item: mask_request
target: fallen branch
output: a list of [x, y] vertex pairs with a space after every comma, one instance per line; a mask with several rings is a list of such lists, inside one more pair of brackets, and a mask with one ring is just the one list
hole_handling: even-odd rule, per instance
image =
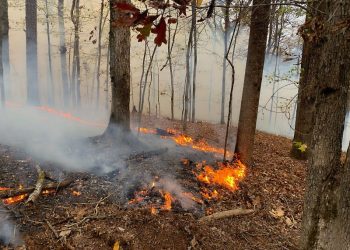
[[219, 219], [236, 216], [241, 215], [245, 215], [253, 213], [256, 210], [250, 209], [243, 209], [239, 208], [237, 209], [229, 210], [215, 213], [208, 216], [205, 216], [199, 219], [199, 222], [207, 222], [213, 220]]
[[[17, 189], [13, 189], [0, 191], [0, 199], [4, 199], [20, 195], [32, 193], [35, 189], [35, 187], [28, 187], [30, 188]], [[51, 183], [43, 186], [42, 190], [50, 190], [54, 189], [57, 190], [69, 186], [73, 181], [69, 179], [68, 179], [58, 183]]]
[[34, 191], [31, 193], [26, 202], [26, 203], [33, 202], [33, 204], [40, 195], [42, 191], [45, 178], [45, 172], [41, 169], [40, 165], [36, 165], [37, 172], [38, 174], [38, 178], [35, 187]]

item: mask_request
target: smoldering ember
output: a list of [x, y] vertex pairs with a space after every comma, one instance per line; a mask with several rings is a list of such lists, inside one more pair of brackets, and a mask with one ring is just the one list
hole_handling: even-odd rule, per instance
[[0, 249], [7, 249], [233, 249], [320, 249], [341, 250], [350, 249], [350, 153], [347, 149], [350, 139], [349, 120], [350, 50], [350, 0], [311, 0], [307, 1], [285, 0], [225, 0], [159, 1], [101, 0], [97, 1], [63, 0], [1, 0], [0, 8]]

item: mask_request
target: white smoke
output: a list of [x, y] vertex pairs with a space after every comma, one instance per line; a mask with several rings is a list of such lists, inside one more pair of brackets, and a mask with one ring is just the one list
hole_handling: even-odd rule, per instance
[[7, 212], [4, 208], [0, 206], [0, 244], [7, 245], [17, 246], [22, 245], [22, 240], [20, 236], [17, 228], [10, 222], [8, 218], [9, 216]]

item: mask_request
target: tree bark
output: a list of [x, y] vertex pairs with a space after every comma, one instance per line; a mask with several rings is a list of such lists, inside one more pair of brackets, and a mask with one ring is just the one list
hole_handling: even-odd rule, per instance
[[192, 52], [193, 39], [193, 35], [194, 27], [192, 22], [191, 25], [190, 32], [187, 45], [186, 58], [186, 75], [184, 93], [184, 98], [183, 117], [183, 130], [186, 131], [187, 127], [187, 118], [188, 120], [190, 109], [189, 111], [190, 105], [190, 96], [191, 82], [190, 59]]
[[253, 3], [248, 51], [243, 91], [241, 105], [237, 136], [236, 152], [240, 155], [243, 162], [249, 165], [251, 164], [252, 153], [254, 145], [254, 140], [260, 93], [266, 47], [269, 19], [270, 6], [271, 0], [254, 0]]
[[3, 37], [3, 26], [4, 16], [4, 9], [1, 8], [4, 6], [0, 6], [0, 44], [0, 99], [1, 105], [0, 107], [5, 107], [5, 92], [4, 83], [3, 66], [3, 55], [2, 51]]
[[226, 82], [226, 75], [227, 61], [226, 57], [228, 46], [228, 40], [230, 25], [229, 12], [229, 8], [228, 8], [231, 2], [230, 0], [226, 0], [226, 7], [224, 11], [225, 18], [224, 27], [224, 54], [223, 59], [222, 78], [222, 84], [221, 111], [221, 117], [220, 122], [221, 124], [225, 124], [225, 110]]
[[97, 74], [97, 82], [96, 101], [96, 106], [98, 109], [99, 104], [100, 94], [100, 74], [101, 62], [102, 38], [102, 24], [103, 20], [104, 4], [104, 0], [102, 0], [100, 6], [100, 15], [98, 33], [98, 55]]
[[192, 7], [192, 16], [193, 36], [193, 56], [194, 60], [193, 64], [192, 81], [192, 113], [191, 122], [195, 122], [196, 113], [196, 86], [197, 66], [198, 57], [197, 52], [197, 26], [196, 28], [197, 22], [197, 12], [196, 8], [197, 2], [196, 0], [192, 0], [191, 9]]
[[49, 11], [48, 0], [45, 0], [46, 18], [46, 26], [47, 34], [48, 52], [49, 75], [48, 90], [48, 102], [50, 106], [54, 105], [54, 95], [53, 78], [52, 65], [51, 46], [51, 37], [50, 30], [49, 15]]
[[37, 0], [26, 0], [25, 4], [26, 14], [26, 57], [27, 79], [27, 100], [28, 104], [33, 105], [38, 105], [40, 102], [39, 98], [38, 77], [38, 70], [37, 47]]
[[[302, 56], [300, 77], [298, 89], [297, 109], [296, 114], [295, 130], [294, 135], [293, 142], [299, 142], [308, 146], [309, 148], [311, 141], [314, 123], [315, 104], [316, 98], [314, 89], [318, 87], [311, 84], [316, 82], [310, 81], [309, 77], [313, 77], [308, 74], [310, 62], [312, 64], [316, 63], [320, 55], [315, 51], [310, 51], [310, 44], [304, 40]], [[293, 143], [291, 151], [291, 155], [295, 158], [300, 159], [307, 159], [309, 149], [307, 148], [305, 152], [301, 152]], [[315, 3], [310, 2], [308, 6], [310, 11], [317, 7]], [[306, 23], [310, 20], [311, 16], [306, 16]], [[314, 6], [310, 6], [313, 4]]]
[[[3, 103], [5, 103], [6, 99], [6, 93], [9, 93], [8, 88], [9, 78], [10, 72], [9, 51], [9, 30], [8, 9], [8, 1], [6, 0], [2, 0], [4, 1], [0, 1], [0, 6], [1, 16], [0, 20], [2, 27], [2, 33], [1, 31], [2, 39], [2, 57], [3, 76], [3, 80], [2, 85], [0, 82], [0, 91], [1, 96], [0, 97]], [[5, 86], [5, 82], [6, 84], [8, 86]]]
[[310, 55], [308, 67], [308, 84], [315, 86], [315, 103], [314, 124], [310, 148], [310, 155], [302, 226], [301, 249], [350, 249], [350, 195], [349, 191], [350, 179], [350, 152], [348, 148], [347, 159], [343, 167], [340, 160], [348, 93], [350, 78], [350, 54], [345, 52], [350, 51], [350, 27], [348, 22], [350, 11], [350, 0], [338, 1], [325, 0], [316, 5], [317, 14], [311, 21], [310, 25], [305, 27], [304, 32], [308, 39], [309, 53], [318, 55], [317, 59]]
[[71, 96], [73, 107], [79, 107], [80, 105], [80, 53], [79, 48], [80, 50], [80, 37], [79, 33], [80, 17], [80, 0], [73, 0], [72, 3], [71, 14], [71, 18], [74, 25], [74, 49], [73, 56], [72, 71], [71, 92]]
[[63, 99], [64, 109], [68, 108], [69, 104], [69, 82], [67, 68], [67, 60], [66, 53], [67, 51], [65, 39], [65, 35], [64, 16], [64, 0], [58, 0], [58, 19], [59, 33], [60, 43], [59, 47], [60, 55], [61, 73], [63, 89]]
[[[112, 130], [114, 125], [118, 125], [123, 131], [130, 131], [130, 107], [129, 109], [130, 101], [130, 28], [118, 26], [114, 24], [115, 20], [123, 13], [118, 13], [117, 8], [113, 8], [115, 4], [122, 1], [120, 0], [110, 0], [110, 50], [110, 71], [111, 81], [112, 101], [110, 121], [107, 132]], [[131, 2], [128, 0], [127, 3]]]

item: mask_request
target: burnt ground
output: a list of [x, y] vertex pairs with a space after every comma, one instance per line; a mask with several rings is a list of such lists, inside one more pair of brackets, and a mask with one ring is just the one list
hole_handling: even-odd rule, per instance
[[[14, 224], [20, 235], [17, 241], [17, 249], [111, 249], [119, 243], [121, 249], [297, 249], [299, 237], [306, 173], [305, 162], [292, 159], [289, 155], [291, 141], [285, 138], [258, 132], [256, 136], [254, 155], [255, 166], [248, 169], [247, 177], [240, 184], [240, 189], [234, 192], [223, 191], [222, 199], [206, 202], [202, 205], [196, 205], [194, 210], [178, 209], [174, 207], [173, 211], [161, 211], [156, 215], [152, 215], [148, 206], [132, 206], [125, 203], [132, 192], [138, 188], [131, 185], [126, 195], [123, 186], [128, 185], [128, 180], [142, 178], [143, 174], [134, 177], [116, 172], [105, 174], [99, 174], [88, 172], [71, 172], [63, 171], [53, 164], [46, 162], [40, 165], [54, 178], [72, 179], [74, 183], [56, 193], [41, 197], [33, 204], [21, 203], [0, 207], [0, 222], [5, 218]], [[24, 187], [33, 186], [36, 181], [35, 164], [27, 154], [11, 147], [0, 145], [0, 187], [16, 187], [21, 183]], [[196, 191], [197, 180], [181, 165], [179, 156], [171, 156], [172, 151], [164, 154], [138, 159], [128, 165], [137, 169], [133, 173], [148, 172], [151, 177], [153, 169], [148, 166], [162, 168], [161, 162], [168, 161], [166, 172], [173, 171], [172, 178], [192, 192]], [[205, 123], [189, 124], [188, 133], [196, 139], [205, 139], [212, 145], [222, 145], [225, 127], [220, 125], [213, 125]], [[230, 210], [234, 208], [256, 209], [252, 214], [220, 219], [200, 224], [198, 219], [208, 213]], [[180, 128], [180, 123], [164, 119], [144, 118], [143, 127]], [[0, 248], [11, 249], [16, 247], [0, 242]], [[81, 196], [74, 196], [73, 191], [81, 191]]]

